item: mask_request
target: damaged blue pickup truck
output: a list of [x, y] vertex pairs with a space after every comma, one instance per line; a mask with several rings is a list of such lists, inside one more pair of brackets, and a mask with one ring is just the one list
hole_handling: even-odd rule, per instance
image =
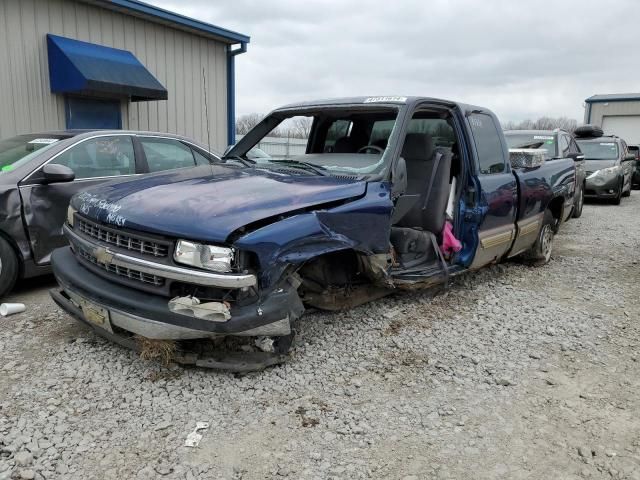
[[[296, 323], [307, 307], [332, 310], [349, 308], [403, 289], [424, 288], [446, 283], [451, 276], [519, 255], [537, 264], [549, 261], [555, 232], [573, 211], [576, 167], [569, 158], [546, 163], [538, 150], [509, 151], [497, 117], [487, 109], [434, 98], [396, 96], [351, 98], [294, 104], [271, 112], [215, 165], [176, 170], [104, 185], [78, 194], [71, 201], [64, 229], [71, 246], [56, 250], [51, 258], [59, 289], [52, 290], [53, 299], [68, 313], [119, 344], [135, 348], [137, 338], [174, 342], [178, 362], [235, 370], [255, 369], [282, 361], [291, 345]], [[301, 117], [311, 125], [304, 154], [262, 156], [254, 161], [246, 154], [272, 131], [291, 125]], [[240, 352], [224, 350], [223, 343], [246, 342]]]

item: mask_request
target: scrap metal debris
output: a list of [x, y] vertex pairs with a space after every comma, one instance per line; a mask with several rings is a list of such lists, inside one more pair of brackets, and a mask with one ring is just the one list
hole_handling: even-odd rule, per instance
[[195, 428], [187, 437], [185, 441], [185, 446], [188, 447], [194, 447], [194, 448], [198, 446], [203, 436], [200, 432], [201, 430], [205, 430], [209, 428], [209, 422], [197, 422]]

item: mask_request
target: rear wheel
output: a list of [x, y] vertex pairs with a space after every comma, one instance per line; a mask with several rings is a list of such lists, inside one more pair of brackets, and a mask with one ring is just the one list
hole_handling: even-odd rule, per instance
[[546, 210], [544, 214], [542, 225], [539, 232], [536, 241], [529, 251], [525, 253], [525, 257], [535, 266], [540, 266], [549, 262], [552, 253], [555, 231], [556, 220], [550, 210]]
[[582, 214], [583, 207], [584, 203], [584, 187], [585, 186], [581, 187], [578, 195], [579, 195], [574, 206], [573, 214], [573, 218], [579, 218]]
[[18, 259], [12, 247], [5, 239], [0, 237], [0, 298], [7, 294], [14, 286], [18, 276]]

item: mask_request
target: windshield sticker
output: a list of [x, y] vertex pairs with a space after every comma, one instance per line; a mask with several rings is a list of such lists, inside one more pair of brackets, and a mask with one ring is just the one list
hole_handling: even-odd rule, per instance
[[600, 143], [601, 146], [613, 146], [616, 144], [614, 143]]
[[407, 97], [399, 96], [381, 96], [379, 97], [370, 97], [365, 99], [364, 102], [365, 103], [390, 102], [400, 102], [405, 103], [407, 99]]
[[552, 136], [538, 135], [534, 135], [534, 137], [532, 138], [539, 140], [552, 140], [555, 138]]
[[5, 172], [13, 170], [13, 165], [6, 165], [1, 168], [0, 171]]
[[27, 142], [30, 144], [51, 144], [56, 142], [60, 140], [59, 139], [45, 138], [37, 138]]

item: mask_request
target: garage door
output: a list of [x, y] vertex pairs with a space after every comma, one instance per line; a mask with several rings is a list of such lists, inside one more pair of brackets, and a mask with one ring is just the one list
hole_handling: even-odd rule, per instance
[[602, 128], [605, 134], [611, 134], [619, 136], [627, 142], [627, 144], [638, 145], [640, 144], [640, 115], [627, 115], [623, 116], [604, 116], [603, 121]]

